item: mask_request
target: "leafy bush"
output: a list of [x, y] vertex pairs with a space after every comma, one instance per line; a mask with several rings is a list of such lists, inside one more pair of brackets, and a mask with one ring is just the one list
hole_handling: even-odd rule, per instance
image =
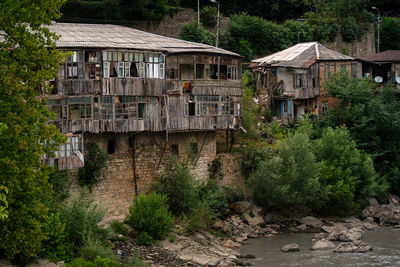
[[46, 221], [42, 226], [43, 231], [47, 237], [42, 244], [42, 256], [54, 262], [63, 261], [68, 261], [73, 258], [74, 250], [73, 244], [69, 241], [68, 234], [65, 229], [66, 228], [65, 223], [61, 222], [61, 217], [59, 213], [50, 213]]
[[212, 217], [217, 217], [222, 218], [227, 214], [228, 206], [228, 202], [220, 187], [218, 186], [217, 182], [213, 180], [209, 180], [205, 185], [199, 186], [198, 190], [199, 198], [202, 204], [208, 207], [210, 211], [214, 214]]
[[216, 218], [214, 213], [209, 206], [199, 202], [194, 208], [192, 212], [187, 216], [183, 216], [183, 219], [182, 224], [185, 229], [190, 232], [196, 232], [200, 230], [209, 230], [213, 224], [213, 223]]
[[96, 239], [93, 238], [89, 236], [86, 240], [83, 246], [79, 249], [79, 253], [82, 258], [88, 261], [92, 261], [96, 259], [97, 258], [106, 258], [114, 260], [118, 259], [117, 258], [115, 254], [114, 256], [112, 249], [108, 244], [103, 241]]
[[318, 207], [321, 203], [322, 191], [318, 179], [320, 168], [311, 149], [312, 149], [309, 137], [304, 131], [299, 131], [282, 140], [277, 149], [276, 154], [269, 159], [265, 159], [261, 161], [257, 168], [252, 174], [248, 182], [250, 187], [253, 191], [254, 199], [259, 206], [270, 206], [283, 209], [290, 208]]
[[400, 18], [392, 17], [383, 17], [382, 19], [380, 36], [381, 40], [380, 47], [380, 51], [383, 51], [392, 49], [399, 50], [400, 48]]
[[225, 186], [223, 188], [224, 193], [229, 204], [240, 201], [243, 201], [245, 198], [245, 196], [241, 187], [237, 187]]
[[163, 239], [170, 229], [173, 219], [172, 215], [168, 209], [167, 202], [167, 195], [159, 194], [155, 192], [152, 192], [147, 195], [140, 195], [139, 197], [135, 197], [133, 201], [133, 205], [129, 209], [130, 214], [125, 222], [130, 226], [139, 234], [142, 232], [146, 232], [155, 240], [159, 240]]
[[354, 17], [349, 17], [345, 19], [344, 19], [341, 27], [341, 31], [342, 37], [345, 42], [351, 42], [360, 38], [361, 38], [365, 31], [367, 29], [358, 23]]
[[189, 23], [182, 24], [179, 36], [180, 39], [184, 40], [189, 41], [206, 44], [210, 45], [215, 46], [216, 38], [214, 34], [204, 29], [203, 25], [198, 25], [198, 21], [193, 21]]
[[86, 261], [85, 259], [81, 258], [77, 258], [72, 261], [72, 262], [65, 264], [65, 267], [118, 267], [120, 266], [116, 261], [115, 259], [103, 258], [97, 257], [97, 258], [91, 261]]
[[84, 167], [80, 168], [78, 172], [79, 184], [82, 186], [87, 186], [91, 192], [93, 187], [101, 181], [104, 177], [106, 173], [106, 168], [107, 156], [104, 150], [99, 147], [96, 143], [87, 143], [86, 148], [88, 151], [87, 155], [85, 155], [85, 163]]
[[131, 256], [127, 259], [127, 267], [150, 267], [150, 265], [143, 261], [138, 257], [135, 255]]
[[215, 26], [217, 22], [217, 16], [218, 11], [216, 7], [212, 6], [207, 6], [203, 7], [200, 13], [201, 20], [204, 25], [211, 27]]
[[62, 218], [65, 222], [66, 226], [66, 231], [68, 234], [69, 240], [73, 242], [76, 248], [82, 246], [89, 237], [95, 239], [105, 242], [109, 235], [109, 231], [99, 224], [103, 219], [105, 215], [105, 211], [99, 209], [98, 206], [93, 204], [93, 200], [91, 196], [87, 192], [83, 191], [81, 194], [73, 197], [71, 202], [67, 203], [62, 212]]
[[220, 159], [218, 158], [220, 157], [215, 157], [213, 161], [211, 163], [208, 168], [209, 178], [215, 180], [219, 180], [223, 178], [224, 174], [222, 170], [222, 164]]
[[244, 174], [247, 179], [258, 167], [259, 163], [266, 160], [271, 157], [271, 153], [269, 148], [263, 147], [257, 147], [249, 146], [241, 149], [241, 166]]
[[354, 212], [359, 209], [360, 203], [365, 203], [368, 197], [374, 196], [378, 196], [386, 190], [385, 184], [378, 184], [378, 176], [375, 171], [371, 158], [364, 152], [357, 149], [355, 142], [351, 140], [349, 133], [346, 128], [342, 127], [334, 129], [329, 127], [324, 130], [321, 138], [315, 141], [315, 145], [314, 149], [317, 160], [321, 162], [320, 184], [327, 189], [327, 203], [321, 209], [329, 210], [329, 214], [346, 215]]
[[153, 244], [154, 243], [154, 239], [146, 232], [140, 232], [137, 238], [137, 241], [139, 245], [149, 246]]
[[110, 227], [115, 233], [120, 234], [126, 236], [128, 233], [127, 229], [125, 228], [123, 223], [119, 221], [115, 220], [111, 222]]
[[197, 197], [196, 190], [194, 184], [193, 178], [186, 162], [179, 163], [176, 157], [172, 157], [167, 160], [164, 171], [159, 175], [161, 176], [155, 178], [155, 181], [152, 187], [156, 192], [160, 193], [165, 194], [168, 198], [167, 202], [171, 210], [174, 215], [179, 216], [182, 214], [189, 214], [192, 208], [197, 201]]
[[70, 194], [69, 195], [69, 191], [71, 183], [70, 177], [67, 171], [63, 171], [55, 170], [54, 172], [49, 175], [49, 182], [53, 187], [54, 194], [58, 201], [62, 201], [68, 198]]

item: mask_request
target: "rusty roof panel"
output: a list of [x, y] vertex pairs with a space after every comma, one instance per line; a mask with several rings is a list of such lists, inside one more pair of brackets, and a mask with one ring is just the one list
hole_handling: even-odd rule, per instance
[[289, 48], [265, 57], [251, 61], [260, 65], [269, 65], [277, 67], [307, 68], [311, 65], [318, 60], [354, 60], [352, 57], [342, 54], [330, 49], [323, 45], [317, 42], [309, 42], [305, 43], [300, 43], [293, 46]]
[[400, 62], [400, 50], [387, 50], [382, 52], [381, 52], [370, 56], [361, 58], [361, 60], [365, 61], [376, 62]]

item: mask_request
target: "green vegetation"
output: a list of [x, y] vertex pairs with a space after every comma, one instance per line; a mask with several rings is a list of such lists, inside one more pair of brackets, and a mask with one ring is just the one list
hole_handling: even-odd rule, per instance
[[57, 199], [57, 200], [62, 201], [66, 199], [70, 196], [69, 191], [71, 183], [70, 177], [67, 171], [62, 171], [54, 170], [49, 176], [49, 182], [52, 186], [53, 187], [54, 195]]
[[39, 88], [45, 92], [49, 92], [52, 88], [44, 82], [50, 80], [55, 76], [62, 57], [61, 53], [55, 49], [55, 35], [51, 33], [43, 26], [51, 23], [51, 19], [59, 17], [59, 10], [62, 0], [39, 0], [28, 4], [23, 1], [3, 0], [0, 5], [0, 29], [4, 31], [5, 37], [0, 44], [0, 150], [1, 196], [0, 211], [2, 220], [0, 224], [0, 254], [9, 259], [13, 259], [15, 263], [21, 264], [40, 253], [42, 241], [47, 239], [42, 227], [48, 216], [48, 208], [47, 203], [52, 194], [51, 186], [48, 182], [48, 178], [51, 168], [42, 164], [40, 159], [44, 153], [50, 153], [64, 139], [54, 125], [46, 123], [54, 117], [41, 100], [36, 97]]
[[380, 37], [380, 51], [390, 50], [391, 49], [400, 49], [400, 18], [392, 17], [383, 17], [382, 19]]
[[216, 38], [214, 34], [206, 30], [202, 25], [198, 25], [197, 21], [193, 21], [189, 23], [182, 24], [180, 33], [179, 37], [180, 39], [194, 42], [206, 44], [210, 45], [215, 46]]
[[112, 248], [107, 244], [100, 240], [89, 236], [85, 241], [84, 245], [81, 247], [79, 253], [81, 257], [88, 261], [92, 261], [96, 259], [97, 258], [104, 258], [113, 260], [117, 260], [117, 256], [113, 254]]
[[216, 25], [217, 23], [217, 8], [214, 6], [207, 6], [203, 7], [200, 13], [201, 21], [205, 26], [212, 27]]
[[334, 127], [345, 125], [349, 131], [351, 137], [356, 143], [358, 148], [363, 150], [372, 158], [375, 167], [380, 176], [390, 184], [391, 192], [395, 194], [400, 194], [400, 177], [398, 152], [400, 148], [400, 143], [399, 136], [394, 134], [400, 130], [400, 102], [397, 96], [397, 90], [389, 85], [378, 87], [377, 83], [372, 83], [367, 80], [358, 80], [354, 78], [349, 78], [345, 73], [332, 77], [330, 82], [325, 85], [330, 95], [340, 99], [339, 104], [333, 107], [329, 108], [320, 123], [321, 128], [329, 126]]
[[87, 143], [85, 148], [89, 151], [85, 156], [85, 162], [84, 167], [80, 168], [78, 172], [79, 184], [82, 186], [87, 186], [90, 191], [92, 190], [93, 186], [97, 185], [104, 177], [106, 173], [106, 168], [107, 156], [104, 150], [99, 147], [96, 143]]
[[167, 205], [167, 195], [159, 194], [155, 192], [152, 192], [146, 195], [141, 195], [134, 198], [133, 203], [129, 210], [130, 213], [126, 220], [126, 223], [133, 228], [137, 235], [139, 243], [146, 245], [151, 245], [153, 240], [162, 240], [169, 232], [173, 219]]

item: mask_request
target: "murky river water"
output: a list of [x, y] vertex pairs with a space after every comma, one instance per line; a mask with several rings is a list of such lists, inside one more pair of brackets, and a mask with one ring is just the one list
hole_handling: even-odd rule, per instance
[[[333, 250], [317, 251], [311, 251], [313, 234], [308, 233], [286, 234], [281, 235], [271, 238], [256, 239], [248, 240], [247, 244], [240, 249], [241, 255], [252, 254], [257, 258], [249, 261], [256, 266], [319, 266], [317, 267], [331, 266], [400, 266], [400, 229], [383, 228], [372, 231], [368, 231], [364, 233], [363, 240], [373, 246], [373, 251], [366, 253], [333, 253]], [[295, 242], [300, 246], [300, 252], [284, 253], [279, 250], [284, 245]]]

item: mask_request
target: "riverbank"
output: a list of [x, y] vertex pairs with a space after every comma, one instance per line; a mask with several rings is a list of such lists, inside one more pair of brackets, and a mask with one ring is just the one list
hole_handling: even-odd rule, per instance
[[309, 246], [299, 245], [299, 250], [313, 250], [348, 253], [355, 252], [368, 252], [374, 249], [374, 244], [369, 244], [363, 240], [364, 232], [379, 229], [384, 226], [398, 227], [400, 220], [400, 209], [399, 198], [395, 196], [390, 196], [388, 205], [379, 205], [375, 199], [370, 199], [370, 205], [364, 209], [360, 218], [352, 217], [338, 219], [326, 218], [318, 218], [310, 216], [300, 217], [287, 217], [277, 214], [265, 213], [259, 208], [248, 202], [235, 203], [234, 214], [224, 220], [217, 220], [210, 232], [187, 233], [184, 228], [176, 224], [168, 238], [157, 245], [146, 247], [136, 245], [133, 239], [120, 240], [114, 242], [115, 249], [118, 254], [125, 256], [136, 254], [153, 266], [250, 266], [255, 262], [251, 260], [254, 256], [250, 251], [244, 252], [240, 248], [246, 244], [246, 240], [265, 238], [275, 239], [283, 235], [301, 236], [297, 234], [307, 234]]

